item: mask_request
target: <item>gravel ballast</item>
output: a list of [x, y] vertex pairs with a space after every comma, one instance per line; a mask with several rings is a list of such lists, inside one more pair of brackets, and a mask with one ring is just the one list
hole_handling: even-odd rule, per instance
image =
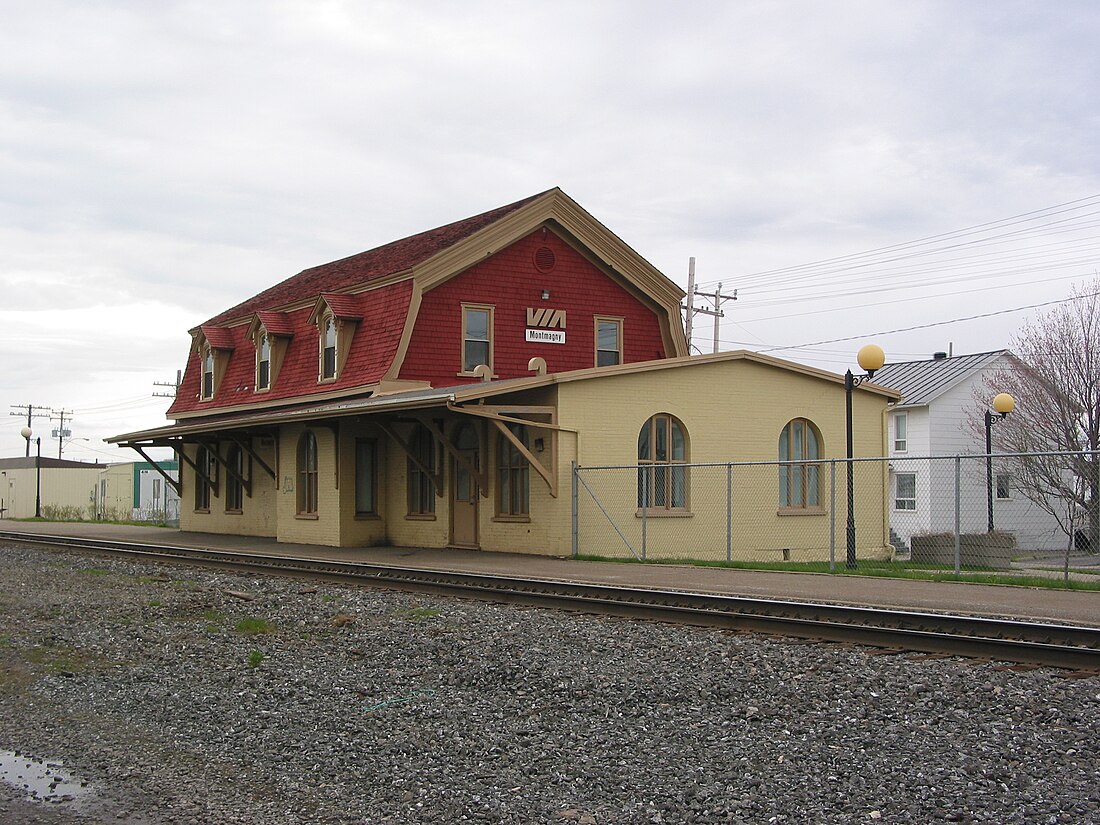
[[95, 802], [27, 802], [14, 786], [0, 784], [0, 824], [128, 822], [152, 825], [239, 823], [789, 823], [905, 822], [1100, 823], [1100, 679], [1072, 679], [1050, 668], [1024, 671], [959, 659], [883, 655], [864, 649], [419, 595], [233, 574], [8, 546], [0, 549], [0, 749], [57, 762], [89, 783]]

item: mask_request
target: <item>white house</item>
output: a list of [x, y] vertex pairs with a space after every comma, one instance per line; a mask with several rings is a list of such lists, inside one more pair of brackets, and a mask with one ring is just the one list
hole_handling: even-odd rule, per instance
[[[900, 391], [903, 397], [889, 414], [888, 441], [891, 495], [890, 525], [893, 543], [904, 552], [914, 534], [955, 531], [957, 485], [961, 532], [983, 532], [988, 529], [990, 489], [987, 478], [984, 428], [972, 423], [988, 386], [996, 386], [997, 372], [1012, 369], [1009, 350], [999, 351], [950, 357], [945, 353], [937, 353], [929, 360], [887, 364], [873, 376], [875, 383]], [[995, 528], [1015, 534], [1019, 549], [1054, 552], [1065, 548], [1067, 539], [1053, 518], [1025, 497], [1016, 487], [1008, 460], [992, 459], [992, 515]], [[956, 468], [955, 456], [963, 456]]]

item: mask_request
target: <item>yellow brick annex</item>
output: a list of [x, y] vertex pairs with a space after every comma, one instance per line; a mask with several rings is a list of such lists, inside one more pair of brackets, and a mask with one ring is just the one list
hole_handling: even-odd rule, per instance
[[[747, 350], [689, 357], [678, 311], [683, 292], [558, 189], [303, 273], [191, 330], [192, 346], [174, 424], [109, 438], [146, 456], [151, 447], [171, 447], [180, 460], [180, 528], [189, 531], [275, 537], [278, 541], [344, 547], [387, 545], [566, 555], [575, 549], [573, 524], [599, 524], [593, 508], [610, 507], [628, 515], [615, 526], [628, 546], [642, 535], [692, 556], [715, 539], [701, 514], [723, 508], [727, 490], [700, 483], [699, 463], [806, 459], [787, 474], [773, 466], [738, 489], [738, 516], [728, 547], [732, 559], [758, 559], [791, 548], [825, 558], [833, 507], [827, 474], [811, 461], [842, 458], [845, 450], [845, 388], [842, 376]], [[886, 445], [886, 410], [899, 397], [892, 391], [866, 382], [852, 392], [856, 456], [882, 456]], [[882, 479], [860, 486], [856, 504], [861, 559], [889, 554], [885, 467], [875, 467]], [[575, 494], [575, 467], [627, 467], [610, 503]], [[414, 284], [412, 300], [382, 303], [379, 293], [401, 285], [404, 276]], [[553, 318], [554, 336], [527, 333], [539, 318]], [[416, 294], [416, 272], [431, 268], [432, 285]], [[282, 373], [266, 362], [277, 337]], [[373, 357], [379, 339], [397, 342], [381, 357]], [[382, 323], [398, 329], [392, 339], [378, 333]], [[443, 278], [439, 268], [453, 258], [455, 271]], [[418, 362], [417, 347], [435, 347]]]

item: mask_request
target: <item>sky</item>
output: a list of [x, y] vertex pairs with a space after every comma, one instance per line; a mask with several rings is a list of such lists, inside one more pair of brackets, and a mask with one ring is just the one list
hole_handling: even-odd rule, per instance
[[[59, 411], [66, 413], [64, 458], [129, 461], [137, 455], [102, 443], [106, 436], [163, 425], [176, 372], [186, 364], [190, 328], [302, 269], [346, 256], [558, 186], [682, 288], [693, 256], [700, 291], [725, 293], [718, 348], [751, 349], [838, 372], [854, 366], [856, 349], [873, 341], [892, 362], [1008, 348], [1019, 328], [1100, 275], [1100, 49], [1100, 5], [1090, 0], [707, 2], [379, 2], [340, 0], [297, 2], [101, 2], [0, 0], [0, 451], [0, 456], [23, 455], [27, 404], [45, 416], [31, 422], [45, 455], [57, 456]], [[712, 317], [696, 315], [693, 343], [703, 353], [713, 349]]]

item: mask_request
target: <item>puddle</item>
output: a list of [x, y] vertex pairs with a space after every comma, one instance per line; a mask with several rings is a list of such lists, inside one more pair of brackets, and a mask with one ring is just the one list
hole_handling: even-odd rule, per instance
[[67, 770], [58, 762], [41, 760], [20, 752], [0, 750], [0, 781], [19, 790], [27, 800], [41, 802], [62, 803], [91, 800], [95, 793], [88, 784]]

